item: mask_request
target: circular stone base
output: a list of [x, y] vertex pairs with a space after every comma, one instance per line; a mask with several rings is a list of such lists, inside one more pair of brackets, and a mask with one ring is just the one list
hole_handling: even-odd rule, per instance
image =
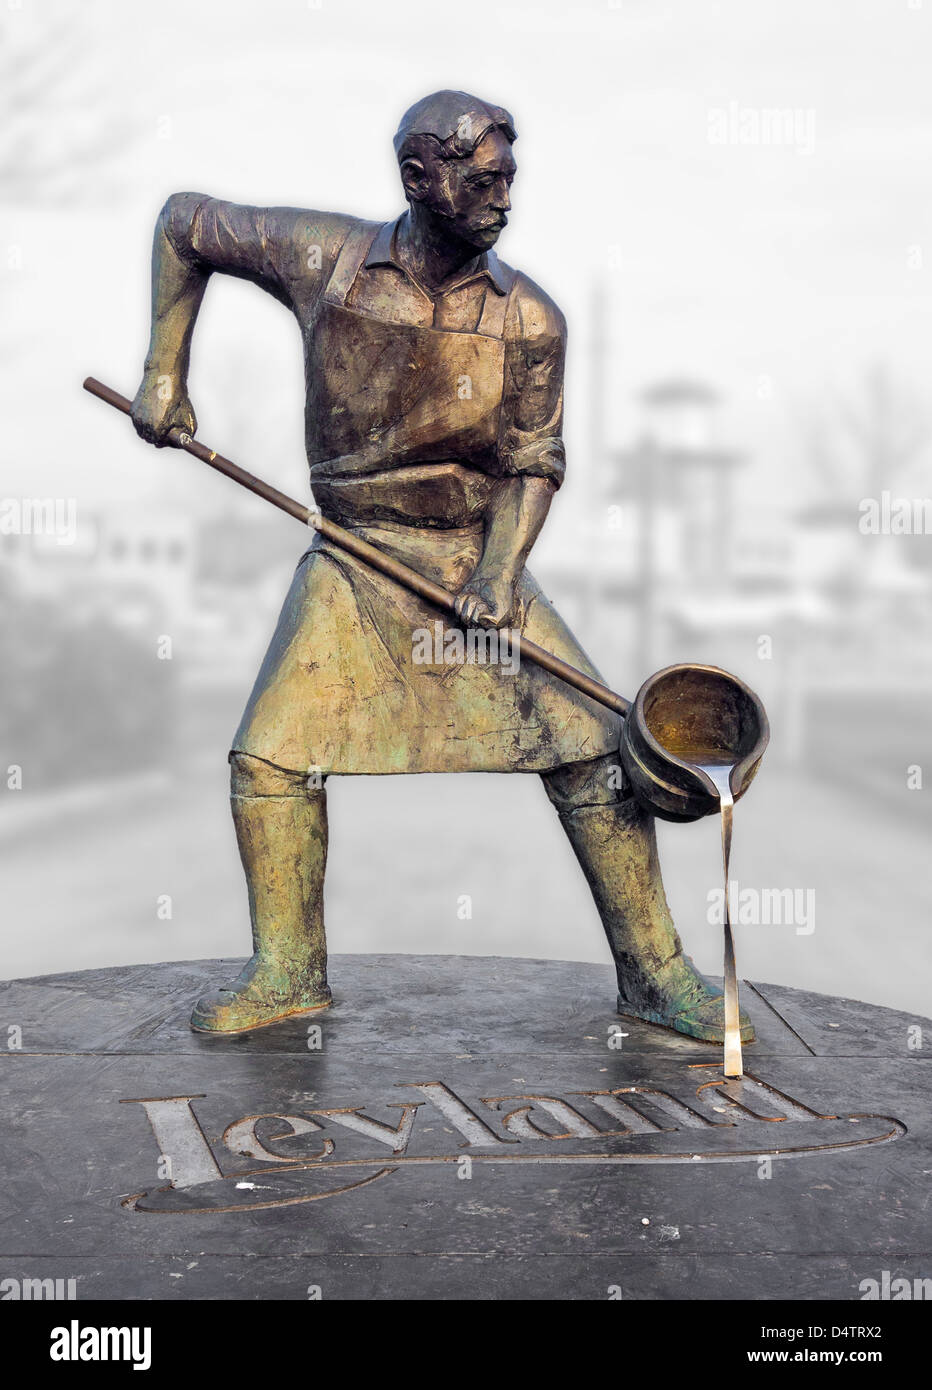
[[472, 957], [345, 956], [331, 958], [332, 1009], [245, 1035], [204, 1037], [188, 1029], [191, 1006], [205, 988], [233, 979], [241, 962], [208, 961], [117, 968], [11, 982], [0, 988], [6, 1037], [1, 1141], [5, 1213], [0, 1240], [0, 1279], [61, 1279], [63, 1297], [93, 1298], [388, 1298], [861, 1299], [868, 1284], [932, 1276], [928, 1191], [932, 1160], [928, 1061], [932, 1023], [890, 1010], [746, 981], [741, 998], [757, 1029], [740, 1082], [723, 1079], [721, 1049], [615, 1015], [613, 970], [586, 964]]

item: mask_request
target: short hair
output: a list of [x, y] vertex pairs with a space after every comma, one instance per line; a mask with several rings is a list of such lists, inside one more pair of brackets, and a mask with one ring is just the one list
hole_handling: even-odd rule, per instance
[[470, 156], [489, 130], [501, 129], [511, 144], [516, 138], [513, 119], [507, 110], [460, 91], [444, 90], [432, 94], [420, 100], [404, 113], [394, 139], [394, 146], [399, 165], [412, 156], [421, 158], [428, 148], [440, 160], [462, 159]]

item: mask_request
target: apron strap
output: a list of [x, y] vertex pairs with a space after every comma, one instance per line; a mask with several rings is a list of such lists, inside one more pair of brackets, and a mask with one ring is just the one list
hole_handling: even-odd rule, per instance
[[508, 308], [510, 304], [517, 276], [511, 273], [507, 293], [501, 294], [490, 285], [486, 288], [482, 312], [475, 331], [480, 335], [501, 339], [504, 333], [504, 327]]
[[505, 315], [510, 295], [501, 295], [489, 285], [485, 292], [484, 302], [480, 319], [475, 331], [480, 335], [499, 339], [503, 338]]
[[343, 306], [347, 295], [360, 268], [365, 260], [382, 224], [367, 222], [362, 222], [352, 228], [342, 246], [322, 298], [324, 302], [332, 305]]

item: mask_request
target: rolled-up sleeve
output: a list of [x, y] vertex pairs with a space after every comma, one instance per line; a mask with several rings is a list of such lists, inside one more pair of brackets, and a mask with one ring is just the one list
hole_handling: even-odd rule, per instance
[[563, 382], [566, 346], [566, 324], [560, 309], [532, 282], [520, 275], [514, 291], [514, 305], [506, 327], [506, 386], [500, 456], [503, 474], [545, 477], [558, 488], [562, 483], [565, 472], [565, 451], [562, 438]]

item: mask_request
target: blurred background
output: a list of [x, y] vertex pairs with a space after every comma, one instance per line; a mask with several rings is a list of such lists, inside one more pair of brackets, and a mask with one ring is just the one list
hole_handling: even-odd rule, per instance
[[[631, 0], [456, 7], [364, 0], [160, 0], [159, 5], [8, 0], [0, 16], [0, 283], [3, 428], [0, 491], [0, 852], [3, 977], [157, 960], [249, 953], [248, 911], [227, 805], [227, 750], [307, 534], [187, 457], [141, 444], [128, 422], [80, 391], [88, 373], [133, 396], [148, 340], [149, 253], [154, 219], [169, 192], [188, 189], [251, 204], [298, 204], [387, 220], [403, 209], [390, 140], [403, 109], [437, 87], [463, 88], [510, 107], [518, 129], [514, 214], [497, 250], [547, 288], [570, 321], [566, 430], [569, 473], [530, 565], [613, 687], [631, 698], [647, 675], [674, 660], [712, 661], [737, 673], [764, 698], [774, 734], [759, 777], [737, 810], [732, 872], [746, 909], [737, 934], [739, 974], [929, 1013], [932, 634], [932, 401], [928, 378], [932, 6], [916, 0]], [[610, 960], [587, 888], [536, 777], [331, 778], [327, 907], [330, 950], [426, 952]], [[201, 439], [295, 496], [307, 498], [300, 337], [287, 311], [249, 284], [218, 276], [210, 284], [194, 340], [190, 385]], [[668, 895], [687, 948], [705, 971], [721, 974], [721, 938], [709, 895], [722, 886], [717, 824], [658, 827]]]

